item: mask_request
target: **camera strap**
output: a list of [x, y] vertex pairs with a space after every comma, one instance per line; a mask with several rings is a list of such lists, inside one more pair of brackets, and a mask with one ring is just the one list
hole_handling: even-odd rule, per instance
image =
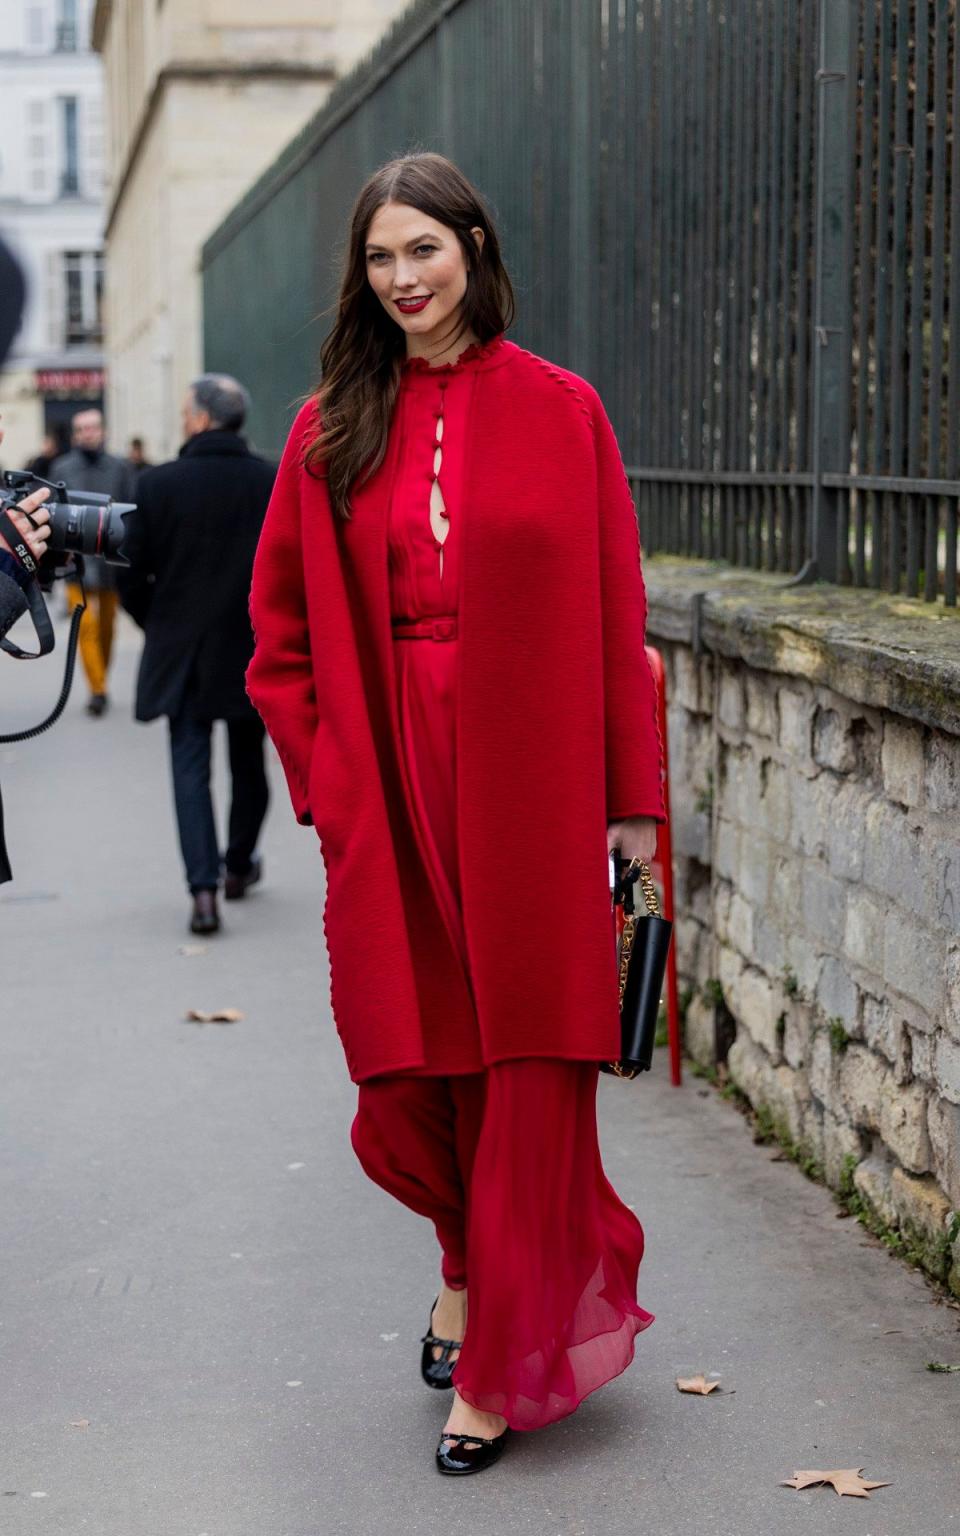
[[38, 651], [25, 651], [7, 639], [0, 639], [0, 649], [15, 659], [36, 659], [53, 651], [55, 640], [54, 628], [37, 580], [39, 566], [22, 536], [6, 513], [0, 509], [0, 533], [6, 540], [17, 559], [32, 578], [24, 593], [39, 644]]

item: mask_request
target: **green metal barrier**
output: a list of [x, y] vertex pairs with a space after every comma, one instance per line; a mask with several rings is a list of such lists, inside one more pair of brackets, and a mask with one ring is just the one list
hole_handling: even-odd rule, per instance
[[960, 92], [957, 9], [951, 0], [451, 0], [425, 0], [410, 9], [217, 230], [203, 252], [206, 366], [237, 372], [255, 395], [252, 435], [263, 450], [278, 453], [297, 399], [314, 385], [349, 207], [365, 175], [394, 153], [427, 148], [450, 154], [493, 202], [520, 300], [515, 339], [588, 377], [600, 390], [617, 430], [636, 492], [645, 548], [722, 558], [756, 568], [820, 575], [956, 603], [960, 432], [960, 136], [954, 130]]

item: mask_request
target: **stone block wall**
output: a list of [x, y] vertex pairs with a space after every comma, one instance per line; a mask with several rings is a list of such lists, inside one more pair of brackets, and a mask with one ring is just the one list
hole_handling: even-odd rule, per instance
[[649, 641], [663, 652], [667, 674], [678, 963], [687, 998], [686, 1049], [704, 1065], [725, 1061], [733, 1081], [835, 1188], [854, 1188], [885, 1225], [900, 1229], [931, 1270], [960, 1290], [960, 1069], [960, 616], [869, 594], [822, 587], [784, 590], [780, 579], [659, 558], [648, 562]]

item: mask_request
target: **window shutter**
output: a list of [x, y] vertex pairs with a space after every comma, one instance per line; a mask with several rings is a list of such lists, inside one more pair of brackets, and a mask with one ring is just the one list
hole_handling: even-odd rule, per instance
[[47, 345], [53, 350], [62, 351], [65, 344], [65, 290], [63, 276], [63, 254], [58, 251], [47, 251], [46, 256], [46, 282]]

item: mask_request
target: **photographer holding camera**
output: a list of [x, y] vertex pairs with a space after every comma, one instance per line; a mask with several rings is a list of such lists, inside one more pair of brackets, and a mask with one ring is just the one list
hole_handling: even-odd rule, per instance
[[[42, 595], [58, 575], [68, 574], [78, 582], [79, 597], [72, 620], [60, 697], [46, 719], [31, 728], [0, 736], [0, 743], [13, 743], [33, 739], [55, 723], [66, 704], [71, 687], [79, 626], [86, 612], [83, 584], [84, 557], [97, 556], [112, 564], [126, 563], [121, 552], [126, 516], [134, 510], [133, 504], [115, 504], [109, 495], [42, 481], [33, 471], [0, 471], [0, 649], [17, 660], [29, 660], [50, 654], [55, 644], [54, 629]], [[4, 362], [21, 323], [26, 293], [22, 269], [6, 244], [0, 238], [0, 367]], [[5, 637], [18, 618], [29, 612], [40, 648], [28, 652]], [[12, 878], [3, 835], [3, 816], [0, 804], [0, 884]]]
[[[107, 495], [74, 490], [62, 483], [41, 482], [31, 471], [0, 471], [0, 650], [18, 660], [34, 660], [50, 654], [56, 646], [55, 632], [43, 597], [55, 579], [68, 575], [77, 585], [78, 599], [72, 614], [61, 693], [51, 712], [39, 724], [11, 733], [0, 733], [0, 744], [21, 743], [42, 734], [60, 718], [71, 690], [80, 625], [87, 612], [83, 584], [86, 557], [99, 557], [113, 566], [127, 563], [121, 549], [125, 533], [125, 518], [136, 509], [133, 504], [115, 504]], [[7, 637], [7, 631], [24, 614], [29, 614], [39, 648], [27, 651]], [[0, 808], [0, 881], [12, 878], [3, 839], [2, 812]]]
[[[26, 588], [31, 578], [7, 539], [0, 533], [0, 639], [27, 610]], [[50, 492], [42, 488], [8, 511], [9, 518], [34, 559], [39, 562], [44, 555], [50, 534], [49, 514], [43, 505]], [[4, 837], [2, 799], [0, 801], [0, 883], [8, 882], [12, 877]], [[0, 444], [4, 435], [0, 429]]]
[[[26, 589], [32, 579], [7, 539], [0, 535], [0, 639], [4, 636], [13, 623], [27, 611]], [[26, 498], [9, 511], [8, 516], [36, 561], [40, 561], [45, 553], [50, 534], [49, 512], [42, 506], [50, 493], [44, 488]], [[4, 438], [0, 428], [0, 444]]]
[[[54, 629], [42, 597], [55, 576], [69, 574], [79, 582], [79, 598], [71, 628], [61, 696], [45, 720], [34, 727], [0, 736], [0, 743], [22, 742], [40, 734], [58, 719], [69, 697], [79, 624], [85, 613], [83, 593], [84, 556], [100, 556], [112, 563], [120, 563], [125, 518], [134, 505], [115, 505], [108, 495], [78, 491], [63, 484], [42, 484], [32, 471], [3, 471], [0, 475], [0, 649], [18, 661], [48, 655], [55, 646]], [[4, 361], [21, 322], [26, 290], [20, 266], [6, 245], [0, 239], [0, 366]], [[5, 637], [16, 621], [28, 612], [40, 646], [36, 651], [24, 650]], [[12, 874], [5, 846], [2, 807], [0, 803], [0, 884], [11, 880]]]
[[[21, 322], [25, 298], [24, 280], [19, 265], [5, 244], [0, 239], [0, 365], [4, 361]], [[28, 607], [24, 593], [30, 579], [7, 539], [0, 535], [0, 639]], [[50, 533], [40, 531], [49, 520], [49, 514], [39, 511], [49, 492], [38, 492], [21, 502], [18, 510], [11, 510], [10, 516], [17, 532], [26, 542], [31, 554], [39, 561]], [[2, 850], [2, 817], [0, 817], [0, 862], [6, 862]], [[0, 445], [4, 434], [0, 427]], [[9, 879], [9, 872], [0, 878]]]

